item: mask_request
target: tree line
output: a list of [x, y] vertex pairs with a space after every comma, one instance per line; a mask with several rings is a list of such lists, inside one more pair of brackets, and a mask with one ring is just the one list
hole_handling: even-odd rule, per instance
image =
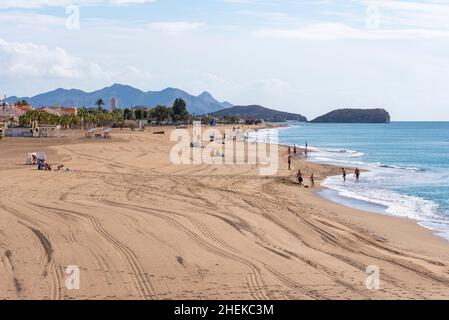
[[175, 123], [191, 124], [194, 121], [200, 121], [203, 123], [209, 123], [215, 121], [223, 123], [238, 123], [239, 119], [236, 117], [226, 117], [219, 119], [214, 118], [207, 115], [193, 115], [188, 112], [186, 102], [179, 98], [174, 101], [172, 108], [162, 105], [158, 105], [152, 109], [144, 108], [136, 108], [116, 109], [111, 112], [109, 112], [103, 108], [105, 102], [101, 99], [97, 99], [96, 103], [97, 108], [89, 108], [83, 107], [79, 109], [76, 115], [57, 115], [50, 113], [37, 110], [32, 110], [28, 111], [18, 119], [22, 126], [31, 126], [35, 123], [50, 125], [61, 125], [62, 128], [83, 128], [83, 129], [102, 126], [116, 126], [122, 128], [126, 126], [126, 120], [140, 120], [158, 124]]
[[123, 110], [115, 110], [111, 113], [98, 109], [89, 109], [84, 107], [79, 109], [76, 115], [72, 114], [58, 115], [47, 112], [43, 112], [38, 110], [32, 110], [28, 111], [23, 115], [19, 117], [19, 123], [23, 126], [31, 126], [35, 123], [49, 125], [61, 125], [61, 127], [66, 129], [73, 128], [83, 128], [83, 129], [101, 126], [108, 126], [112, 124], [116, 124], [122, 127], [124, 126]]

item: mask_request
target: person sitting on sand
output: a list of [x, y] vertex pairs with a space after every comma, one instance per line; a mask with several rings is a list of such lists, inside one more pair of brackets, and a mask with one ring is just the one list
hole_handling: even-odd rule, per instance
[[292, 157], [289, 153], [288, 160], [288, 170], [291, 170], [291, 163]]
[[345, 168], [342, 168], [342, 176], [345, 183], [346, 181], [346, 174], [347, 176]]
[[310, 177], [311, 188], [314, 188], [315, 186], [314, 174], [312, 173]]
[[38, 170], [45, 170], [46, 165], [45, 160], [46, 159], [37, 159]]
[[45, 159], [38, 159], [37, 163], [38, 165], [38, 170], [50, 171], [52, 170], [51, 166], [47, 163], [46, 163]]
[[359, 181], [360, 179], [360, 171], [358, 167], [357, 169], [356, 167], [355, 172], [356, 181]]
[[303, 178], [301, 170], [298, 170], [297, 176], [299, 187], [302, 187], [303, 183]]

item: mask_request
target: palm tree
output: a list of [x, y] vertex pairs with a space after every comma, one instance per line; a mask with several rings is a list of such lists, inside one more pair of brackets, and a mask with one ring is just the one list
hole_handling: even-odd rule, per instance
[[63, 115], [61, 116], [60, 116], [58, 120], [59, 120], [59, 123], [63, 129], [67, 129], [70, 123], [70, 119], [71, 120], [69, 115]]
[[101, 99], [98, 99], [95, 103], [96, 106], [98, 106], [98, 109], [101, 110], [103, 105], [105, 104], [103, 100], [104, 99], [99, 98]]
[[74, 127], [79, 128], [80, 126], [81, 120], [79, 116], [77, 115], [70, 115], [69, 127], [72, 128]]
[[79, 109], [77, 115], [79, 117], [81, 124], [81, 128], [84, 129], [86, 124], [87, 124], [87, 120], [88, 114], [89, 113], [86, 107], [83, 107]]

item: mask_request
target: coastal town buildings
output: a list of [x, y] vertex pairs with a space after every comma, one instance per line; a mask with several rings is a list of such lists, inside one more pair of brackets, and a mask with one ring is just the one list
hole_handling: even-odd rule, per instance
[[52, 114], [60, 116], [65, 115], [72, 115], [76, 116], [78, 112], [78, 108], [76, 107], [68, 107], [54, 106], [52, 107], [47, 107], [39, 109], [38, 110], [43, 112], [47, 112]]
[[1, 101], [0, 104], [1, 109], [0, 110], [0, 115], [2, 119], [7, 119], [19, 117], [26, 113], [28, 111], [33, 109], [32, 106], [26, 105], [11, 104], [5, 101]]

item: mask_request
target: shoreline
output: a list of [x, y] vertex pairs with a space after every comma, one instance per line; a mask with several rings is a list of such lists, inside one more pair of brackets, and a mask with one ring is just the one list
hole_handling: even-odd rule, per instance
[[[13, 273], [0, 272], [0, 298], [11, 299], [229, 299], [435, 299], [449, 297], [449, 244], [414, 222], [346, 207], [321, 198], [316, 193], [322, 180], [338, 171], [337, 167], [293, 159], [294, 168], [300, 167], [306, 177], [311, 172], [316, 173], [317, 189], [300, 189], [294, 184], [294, 171], [288, 171], [286, 165], [286, 148], [279, 148], [279, 170], [276, 176], [259, 176], [258, 165], [172, 165], [168, 156], [173, 142], [169, 142], [170, 128], [165, 128], [165, 135], [152, 135], [156, 128], [141, 132], [113, 130], [111, 140], [83, 141], [80, 131], [64, 141], [42, 140], [38, 147], [49, 152], [51, 163], [61, 163], [74, 170], [66, 172], [44, 172], [22, 165], [26, 159], [22, 155], [34, 140], [0, 141], [0, 146], [9, 149], [7, 154], [0, 155], [0, 160], [17, 161], [15, 166], [0, 172], [5, 179], [0, 179], [0, 225], [8, 227], [0, 229], [0, 239]], [[66, 290], [57, 276], [67, 265], [78, 265], [82, 271], [81, 290]], [[381, 290], [366, 289], [366, 267], [377, 264], [381, 271]], [[13, 279], [21, 285], [18, 291]]]
[[[324, 186], [320, 184], [320, 188], [324, 190], [316, 190], [317, 196], [332, 202], [338, 204], [354, 209], [373, 213], [374, 214], [381, 214], [415, 222], [420, 227], [430, 231], [436, 236], [443, 239], [445, 241], [449, 242], [449, 230], [439, 230], [425, 225], [429, 221], [420, 220], [417, 218], [405, 217], [392, 213], [387, 212], [388, 206], [378, 203], [373, 200], [364, 200], [354, 197], [341, 195], [339, 190]], [[306, 158], [303, 153], [302, 160], [324, 165], [335, 167], [339, 169], [342, 167], [348, 170], [355, 170], [356, 167], [344, 164], [340, 165], [310, 160]], [[332, 178], [341, 176], [336, 174], [327, 176], [326, 180]], [[280, 143], [277, 145], [288, 148], [289, 144]], [[371, 172], [373, 170], [361, 168], [361, 172]], [[309, 151], [309, 153], [317, 152], [316, 148], [312, 147]], [[304, 153], [304, 147], [298, 147], [299, 150]], [[383, 166], [383, 168], [395, 168], [388, 166]], [[293, 127], [287, 125], [288, 129]]]

